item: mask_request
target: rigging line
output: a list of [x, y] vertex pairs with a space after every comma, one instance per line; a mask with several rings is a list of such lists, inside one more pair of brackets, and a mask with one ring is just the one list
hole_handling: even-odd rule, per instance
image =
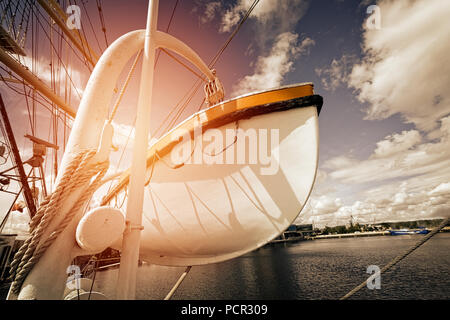
[[205, 79], [205, 77], [201, 75], [191, 68], [186, 64], [184, 63], [179, 59], [177, 57], [173, 55], [165, 49], [164, 48], [160, 48], [160, 51], [162, 51], [174, 60], [180, 64], [192, 73], [199, 78], [204, 81]]
[[[8, 88], [20, 95], [26, 96], [32, 99], [33, 103], [36, 102], [38, 103], [46, 109], [51, 112], [51, 107], [44, 104], [44, 102], [48, 104], [50, 103], [38, 92], [39, 97], [44, 101], [40, 101], [37, 97], [34, 97], [34, 94], [35, 90], [27, 84], [25, 84], [31, 92], [32, 90], [33, 92], [33, 96], [29, 93], [23, 92], [13, 87], [4, 79], [3, 75], [0, 74], [0, 76], [1, 80], [5, 83]], [[34, 117], [33, 118], [33, 127], [36, 127], [36, 125]], [[66, 124], [67, 128], [71, 129], [70, 125]], [[61, 116], [62, 115], [58, 114], [58, 117], [62, 120]], [[33, 114], [35, 117], [35, 113], [33, 110]], [[4, 68], [0, 66], [3, 70], [5, 70]], [[20, 79], [16, 77], [19, 81], [20, 81]], [[34, 107], [33, 105], [33, 109], [34, 111]]]
[[190, 91], [194, 89], [194, 86], [192, 86], [190, 90], [184, 95], [172, 109], [152, 135], [152, 136], [156, 136], [157, 132], [161, 129], [165, 122], [168, 121], [173, 112], [175, 112], [178, 107], [181, 103], [188, 95], [190, 92]]
[[[182, 114], [186, 109], [189, 104], [192, 100], [200, 87], [200, 84], [192, 93], [188, 99], [184, 104], [183, 106], [179, 111], [176, 118], [172, 121], [170, 125], [168, 131], [176, 125], [176, 121], [180, 118]], [[200, 83], [201, 85], [201, 82]]]
[[53, 49], [55, 52], [58, 58], [61, 62], [65, 71], [65, 72], [69, 78], [71, 83], [75, 90], [77, 94], [80, 99], [80, 101], [82, 97], [79, 92], [76, 86], [73, 81], [73, 80], [69, 74], [68, 70], [64, 63], [63, 64], [62, 60], [53, 44], [52, 40], [51, 39], [46, 31], [43, 26], [38, 17], [37, 16], [37, 21], [41, 27], [44, 32], [46, 36], [50, 41], [50, 44]]
[[[32, 57], [37, 57], [38, 57], [38, 52], [39, 46], [38, 48], [39, 30], [36, 20], [37, 20], [34, 14], [34, 6], [32, 12], [33, 13], [31, 17], [32, 19]], [[37, 118], [36, 113], [36, 101], [34, 100], [36, 96], [36, 89], [34, 89], [32, 98], [33, 100], [33, 105], [32, 103], [33, 111], [33, 124], [35, 128], [36, 126], [36, 122]], [[33, 58], [32, 61], [32, 71], [35, 75], [37, 73], [35, 59]]]
[[[68, 44], [70, 48], [74, 53], [79, 60], [87, 67], [89, 71], [91, 71], [90, 66], [85, 56], [81, 57], [78, 53], [78, 50], [74, 50], [76, 49], [72, 46], [72, 43], [67, 40], [60, 31], [48, 22], [46, 18], [39, 9], [38, 7], [36, 11], [43, 17], [45, 22], [49, 25], [49, 28], [52, 28], [58, 35], [62, 37], [64, 41]], [[37, 16], [33, 9], [33, 14], [35, 15], [38, 20], [40, 18], [38, 17]]]
[[193, 90], [189, 95], [186, 101], [182, 104], [180, 108], [175, 114], [175, 115], [172, 120], [171, 119], [165, 128], [166, 129], [162, 132], [168, 132], [175, 124], [181, 116], [186, 109], [189, 103], [195, 95], [199, 87], [196, 88], [194, 87], [193, 86]]
[[103, 32], [106, 45], [106, 48], [109, 47], [108, 40], [107, 41], [106, 27], [103, 14], [102, 5], [101, 0], [96, 0], [98, 10], [99, 14], [100, 22], [101, 20], [102, 30]]
[[338, 300], [345, 300], [352, 296], [364, 287], [367, 286], [368, 281], [375, 276], [381, 276], [382, 273], [387, 271], [404, 259], [413, 252], [421, 246], [439, 232], [450, 223], [450, 218], [444, 218], [440, 225], [436, 227], [428, 234], [421, 239], [411, 247], [404, 252], [403, 254], [399, 255], [392, 260], [379, 271], [373, 274], [365, 281], [353, 289], [344, 296]]
[[[125, 188], [125, 194], [123, 198], [122, 202], [118, 208], [119, 209], [121, 209], [122, 208], [124, 204], [126, 199], [127, 199], [128, 195], [128, 188]], [[116, 203], [116, 208], [117, 206], [117, 201]]]
[[238, 139], [239, 125], [239, 121], [238, 119], [235, 123], [235, 136], [232, 143], [224, 147], [217, 153], [213, 153], [209, 154], [203, 151], [202, 149], [202, 153], [206, 155], [211, 157], [215, 157], [223, 153], [224, 152], [236, 143]]
[[[11, 22], [12, 24], [10, 17], [12, 17], [11, 4], [12, 1], [10, 0], [7, 5], [5, 11], [5, 17], [7, 18], [8, 32], [11, 32]], [[8, 14], [8, 9], [9, 11], [9, 17]]]
[[[253, 10], [256, 6], [260, 0], [255, 0], [246, 13], [234, 31], [227, 40], [221, 48], [216, 54], [212, 60], [209, 65], [210, 67], [214, 66], [222, 54], [236, 35]], [[166, 128], [166, 131], [170, 130], [170, 129], [179, 118], [186, 108], [188, 104], [184, 103], [182, 109], [177, 112], [175, 117]], [[189, 90], [194, 90], [192, 93], [188, 103], [192, 100], [194, 94], [196, 94], [200, 87], [201, 83], [197, 80], [196, 84]], [[164, 123], [173, 111], [175, 111], [178, 106], [186, 95], [185, 95], [180, 101], [172, 110], [168, 117], [167, 116], [163, 123]], [[198, 112], [200, 110], [205, 100], [204, 98], [198, 108]], [[159, 131], [162, 125], [156, 130]]]
[[[251, 6], [249, 8], [244, 16], [241, 20], [236, 28], [227, 40], [222, 47], [217, 53], [210, 63], [209, 66], [211, 68], [215, 65], [220, 57], [241, 28], [243, 24], [247, 19], [253, 10], [259, 2], [259, 0], [255, 0]], [[200, 111], [204, 103], [204, 101], [203, 100], [199, 106], [197, 111]]]
[[[78, 51], [73, 48], [71, 43], [69, 42], [64, 38], [64, 40], [70, 47], [75, 54], [83, 64], [87, 67], [89, 71], [92, 71], [87, 59], [84, 55], [83, 58], [78, 55]], [[38, 14], [42, 16], [43, 20], [49, 25], [49, 28], [51, 28], [57, 33], [61, 36], [63, 34], [50, 23], [48, 22], [46, 18], [40, 10], [39, 7], [36, 6]], [[39, 21], [39, 17], [36, 16], [36, 17]], [[35, 14], [33, 10], [34, 15], [36, 15], [36, 12]]]
[[88, 300], [90, 300], [92, 291], [93, 289], [94, 284], [96, 277], [97, 269], [99, 260], [97, 258], [94, 262], [94, 274], [93, 279], [91, 284], [89, 293]]
[[189, 97], [182, 106], [180, 110], [177, 113], [176, 117], [173, 119], [172, 120], [166, 128], [166, 132], [168, 131], [175, 126], [177, 122], [192, 100], [193, 99], [200, 88], [202, 83], [200, 80], [197, 80], [197, 85], [195, 86], [194, 84], [193, 89]]
[[[13, 37], [16, 42], [19, 46], [22, 46], [23, 42], [25, 42], [20, 39], [21, 32], [23, 31], [23, 22], [27, 8], [28, 0], [25, 0], [22, 8], [22, 3], [19, 1], [17, 1], [16, 12], [18, 8], [19, 8], [19, 4], [21, 5], [20, 8], [22, 12], [21, 19], [21, 20], [18, 26], [19, 30], [18, 30], [17, 34], [14, 34]], [[14, 19], [13, 24], [16, 22], [15, 19], [17, 12], [14, 14], [16, 15], [12, 18]], [[22, 35], [22, 39], [24, 36], [25, 35]], [[32, 4], [29, 5], [32, 6]], [[29, 15], [28, 18], [29, 20]], [[26, 31], [25, 29], [25, 31], [24, 34]]]
[[103, 53], [103, 49], [101, 47], [95, 31], [92, 24], [91, 20], [85, 5], [84, 1], [81, 1], [84, 9], [86, 13], [86, 15], [95, 39], [101, 53]]
[[152, 164], [152, 168], [148, 179], [145, 181], [144, 186], [145, 186], [149, 185], [153, 176], [154, 170], [156, 159], [157, 152], [155, 151], [153, 158]]
[[[29, 96], [25, 95], [25, 99], [28, 113], [28, 118], [29, 120], [32, 133], [33, 136], [35, 136], [35, 133], [34, 128], [31, 117], [30, 109], [28, 99], [28, 97]], [[24, 92], [26, 91], [26, 86], [24, 80], [23, 82]]]
[[[244, 16], [241, 20], [238, 25], [230, 36], [221, 48], [216, 54], [210, 63], [209, 66], [211, 68], [215, 65], [220, 57], [233, 39], [236, 35], [253, 10], [259, 2], [259, 0], [255, 0], [251, 6], [249, 8]], [[187, 106], [187, 104], [185, 104], [182, 111], [177, 113], [177, 116], [171, 123], [166, 131], [170, 130], [170, 129], [179, 118], [184, 110]], [[190, 97], [188, 104], [192, 99], [193, 97], [199, 89], [201, 84], [202, 83], [197, 81], [197, 84], [191, 98]], [[204, 99], [200, 105], [199, 104], [198, 111], [199, 111], [204, 103]]]
[[[22, 12], [21, 19], [19, 25], [19, 29], [17, 35], [15, 36], [17, 44], [22, 47], [24, 44], [28, 26], [29, 18], [31, 7], [33, 5], [29, 0], [25, 0], [23, 4], [23, 8], [22, 5], [20, 8]], [[27, 15], [26, 20], [26, 26], [25, 30], [23, 27], [23, 23], [25, 18], [25, 15]], [[18, 7], [20, 3], [22, 2], [18, 1], [17, 4]]]
[[[88, 52], [90, 60], [93, 61], [94, 61], [91, 50], [88, 49], [90, 48], [85, 47], [85, 44], [82, 37], [81, 32], [83, 35], [84, 39], [87, 39], [85, 29], [84, 31], [84, 26], [81, 20], [80, 19], [81, 33], [78, 31], [77, 33], [80, 39], [81, 44], [83, 51], [84, 52]], [[75, 0], [74, 1], [75, 5], [77, 5], [77, 1]], [[69, 0], [69, 4], [71, 1]], [[91, 69], [88, 70], [92, 71]], [[84, 1], [82, 0], [81, 0], [82, 2]]]
[[128, 74], [124, 84], [119, 94], [119, 96], [114, 106], [111, 114], [109, 118], [109, 123], [111, 123], [116, 114], [119, 105], [122, 99], [130, 80], [139, 59], [142, 54], [143, 50], [141, 49], [136, 56], [134, 61]]
[[[124, 84], [121, 89], [119, 96], [114, 106], [110, 116], [109, 119], [109, 123], [111, 123], [116, 114], [119, 105], [122, 99], [129, 82], [141, 55], [142, 55], [143, 50], [141, 49], [136, 56], [132, 66], [128, 74]], [[123, 156], [133, 129], [131, 129], [127, 138], [125, 146], [120, 157], [116, 172], [117, 173]], [[112, 186], [113, 181], [111, 181], [111, 183], [109, 187], [108, 192]], [[136, 118], [138, 117], [135, 117], [134, 124], [136, 123]]]
[[[236, 35], [253, 10], [259, 2], [259, 0], [255, 0], [241, 20], [236, 28], [222, 47], [215, 56], [210, 63], [210, 68], [215, 65], [218, 60], [228, 46], [229, 44]], [[176, 122], [186, 108], [188, 104], [192, 99], [200, 87], [201, 81], [197, 80], [198, 85], [194, 84], [191, 90], [194, 89], [189, 99], [185, 102], [181, 108], [177, 113], [176, 117], [170, 122], [172, 123]], [[166, 118], [167, 119], [169, 118], [171, 113], [176, 110], [177, 107], [190, 91], [177, 103], [177, 104], [172, 110]], [[205, 100], [203, 100], [198, 109], [200, 110]], [[170, 130], [170, 125], [168, 130], [166, 126], [166, 131]], [[163, 126], [161, 124], [160, 128]], [[160, 129], [158, 127], [157, 131]]]
[[23, 28], [23, 24], [25, 16], [26, 7], [27, 1], [25, 0], [25, 2], [23, 8], [22, 14], [20, 20], [20, 22], [18, 26], [19, 30], [17, 37], [16, 36], [18, 44], [19, 44], [19, 46], [22, 41], [20, 40], [20, 36], [22, 32]]
[[[15, 92], [20, 95], [26, 95], [28, 94], [17, 89], [13, 87], [8, 83], [3, 76], [3, 75], [0, 74], [0, 78], [1, 77], [3, 82], [5, 83], [7, 87]], [[41, 102], [35, 98], [29, 95], [27, 95], [31, 98], [35, 101], [39, 103], [43, 106], [48, 110], [51, 111], [50, 107], [45, 105]], [[37, 93], [42, 97], [43, 97], [45, 102], [49, 103], [45, 98], [44, 96], [40, 95], [40, 93]], [[19, 82], [23, 80], [18, 78], [14, 76], [12, 76], [15, 78], [16, 78]], [[26, 84], [26, 86], [32, 89], [28, 84]], [[1, 65], [0, 68], [6, 71]], [[34, 125], [35, 127], [35, 124]]]
[[1, 10], [0, 13], [1, 11], [0, 23], [2, 26], [4, 19], [5, 21], [6, 15], [6, 10], [5, 12], [4, 2], [2, 1], [0, 1]]
[[[117, 167], [117, 168], [114, 174], [117, 174], [119, 171], [120, 165], [126, 149], [130, 138], [134, 128], [136, 122], [137, 116], [136, 114], [133, 124], [133, 128], [130, 131], [127, 137], [125, 145], [121, 153], [121, 155], [118, 162]], [[108, 194], [112, 187], [114, 180], [111, 180], [110, 186], [109, 187], [107, 193]]]
[[[16, 4], [15, 11], [13, 17], [14, 21], [17, 15], [18, 9], [20, 2], [21, 1], [17, 1]], [[16, 30], [15, 25], [15, 23], [13, 23], [14, 33], [14, 37], [16, 40], [19, 32]]]
[[214, 66], [217, 61], [232, 40], [236, 35], [253, 10], [259, 2], [261, 0], [255, 0], [239, 23], [238, 25], [229, 38], [222, 47], [211, 62], [210, 67]]
[[25, 31], [23, 37], [23, 44], [24, 46], [27, 37], [28, 31], [29, 22], [32, 9], [32, 8], [34, 5], [34, 3], [31, 3], [31, 0], [27, 0], [27, 2], [29, 5], [27, 14], [27, 18], [26, 22]]
[[[61, 93], [61, 83], [63, 82], [61, 78], [62, 78], [63, 74], [61, 70], [61, 63], [62, 59], [58, 61], [57, 72], [57, 77], [59, 85], [58, 88], [58, 95], [62, 94]], [[63, 54], [63, 37], [59, 37], [58, 46], [58, 52], [60, 52], [62, 58]], [[66, 74], [65, 79], [67, 82], [67, 76]], [[66, 63], [67, 65], [67, 61], [66, 59]]]
[[[165, 31], [167, 34], [169, 30], [171, 24], [177, 7], [179, 0], [176, 0], [176, 2], [172, 11], [172, 13]], [[155, 62], [155, 67], [156, 67], [160, 54], [161, 50], [158, 50], [158, 51]]]
[[159, 160], [168, 168], [174, 170], [178, 169], [182, 167], [191, 160], [195, 152], [195, 148], [197, 147], [197, 142], [198, 141], [194, 140], [194, 144], [192, 148], [192, 150], [190, 154], [186, 159], [179, 163], [172, 166], [166, 160], [158, 154], [157, 150], [155, 150], [155, 153], [154, 153], [158, 160]]
[[192, 266], [188, 266], [180, 277], [175, 284], [168, 294], [166, 296], [164, 299], [165, 300], [170, 300], [173, 295], [181, 284], [189, 272], [191, 270]]

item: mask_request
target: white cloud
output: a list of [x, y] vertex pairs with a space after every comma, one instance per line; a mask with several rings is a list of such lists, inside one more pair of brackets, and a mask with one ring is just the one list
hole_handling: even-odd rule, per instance
[[339, 59], [334, 59], [329, 67], [317, 68], [315, 70], [316, 74], [321, 78], [321, 82], [325, 89], [332, 92], [336, 90], [339, 86], [348, 82], [349, 76], [354, 63], [356, 62], [356, 57], [353, 55], [344, 55]]
[[[68, 66], [66, 71], [61, 63], [61, 70], [59, 73], [54, 72], [55, 78], [57, 73], [59, 76], [60, 77], [55, 79], [56, 88], [56, 92], [64, 92], [65, 88], [65, 81], [66, 76], [71, 76], [67, 80], [68, 86], [71, 86], [72, 94], [73, 98], [77, 101], [81, 100], [79, 96], [83, 96], [84, 88], [87, 83], [88, 75], [77, 69], [73, 66]], [[38, 77], [49, 86], [51, 86], [52, 79], [52, 75], [50, 65], [50, 60], [43, 56], [34, 59], [29, 56], [20, 57], [22, 64], [31, 71], [35, 72]]]
[[9, 216], [4, 228], [1, 233], [10, 234], [17, 234], [20, 236], [25, 236], [29, 235], [29, 227], [28, 222], [29, 224], [30, 219], [27, 208], [25, 207], [22, 212], [18, 211], [15, 211], [11, 212], [10, 216]]
[[[365, 159], [358, 159], [343, 155], [326, 160], [320, 170], [326, 173], [321, 175], [321, 180], [317, 182], [308, 206], [300, 216], [299, 221], [314, 221], [319, 225], [335, 225], [348, 223], [350, 215], [354, 217], [358, 223], [370, 223], [388, 221], [401, 221], [419, 219], [443, 218], [450, 215], [450, 148], [450, 132], [448, 128], [450, 116], [440, 120], [439, 139], [424, 142], [418, 130], [411, 130], [392, 134], [377, 143], [373, 153]], [[342, 189], [346, 189], [347, 194], [342, 197]], [[348, 203], [350, 197], [358, 200]], [[334, 188], [327, 190], [327, 186], [333, 186]], [[334, 203], [334, 199], [344, 199]]]
[[405, 121], [415, 124], [419, 130], [429, 131], [438, 126], [438, 120], [450, 112], [450, 54], [449, 32], [450, 28], [450, 1], [420, 0], [415, 1], [403, 0], [393, 1], [383, 0], [378, 3], [381, 10], [382, 20], [382, 30], [369, 30], [364, 23], [364, 37], [363, 50], [365, 55], [361, 63], [354, 66], [349, 79], [349, 85], [357, 90], [359, 101], [368, 103], [367, 119], [385, 119], [397, 113], [401, 114]]
[[429, 192], [429, 195], [434, 195], [432, 196], [441, 195], [450, 195], [450, 182], [446, 182], [448, 183], [443, 183], [438, 186]]
[[[253, 40], [248, 47], [246, 53], [251, 55], [255, 53], [259, 56], [249, 64], [254, 68], [254, 73], [243, 78], [233, 89], [232, 96], [275, 87], [280, 85], [285, 75], [293, 70], [294, 59], [300, 55], [308, 53], [308, 49], [315, 43], [310, 37], [304, 37], [302, 41], [298, 43], [299, 35], [292, 32], [296, 27], [297, 23], [302, 19], [308, 8], [309, 1], [305, 0], [261, 0], [253, 9], [248, 19], [254, 23], [249, 26], [254, 28]], [[219, 32], [232, 32], [255, 1], [252, 0], [238, 0], [228, 8], [223, 15]]]
[[[384, 185], [381, 187], [382, 191], [374, 189], [366, 191], [361, 195], [360, 199], [348, 205], [344, 205], [341, 199], [328, 195], [323, 195], [317, 198], [313, 196], [297, 220], [296, 223], [313, 223], [317, 226], [321, 227], [348, 224], [351, 218], [354, 223], [367, 224], [377, 223], [391, 221], [404, 221], [418, 219], [427, 219], [444, 218], [450, 216], [450, 190], [448, 186], [442, 187], [427, 187], [420, 191], [416, 192], [411, 191], [407, 182], [398, 184]], [[442, 193], [438, 192], [438, 195], [429, 197], [435, 189], [441, 189]]]
[[[422, 175], [435, 176], [445, 181], [446, 177], [450, 176], [450, 172], [448, 169], [450, 166], [450, 136], [447, 132], [445, 127], [441, 125], [441, 137], [438, 141], [432, 142], [419, 143], [421, 140], [420, 134], [415, 130], [405, 131], [399, 134], [394, 134], [377, 143], [377, 147], [374, 152], [368, 159], [360, 160], [346, 156], [341, 156], [329, 159], [324, 163], [323, 168], [330, 170], [329, 176], [343, 183], [350, 184], [372, 182], [380, 182], [388, 179], [401, 178], [405, 178], [417, 175]], [[433, 183], [437, 183], [434, 179]]]
[[280, 85], [285, 75], [293, 70], [293, 60], [301, 54], [306, 54], [311, 46], [315, 44], [314, 40], [308, 37], [302, 40], [302, 42], [298, 45], [298, 35], [290, 32], [280, 34], [277, 38], [276, 42], [268, 56], [260, 56], [257, 60], [255, 67], [255, 74], [246, 76], [233, 88], [233, 95], [238, 95], [251, 92], [257, 90], [261, 90], [276, 87]]
[[207, 3], [204, 10], [204, 13], [200, 15], [200, 22], [203, 24], [210, 22], [216, 17], [216, 15], [222, 7], [222, 5], [220, 1], [213, 1], [208, 3]]
[[337, 211], [341, 208], [342, 204], [342, 203], [341, 199], [327, 196], [326, 195], [322, 195], [316, 200], [312, 199], [311, 201], [311, 205], [313, 214], [317, 216], [320, 215], [332, 213]]
[[388, 136], [383, 140], [377, 143], [377, 147], [374, 152], [376, 157], [385, 157], [390, 156], [397, 153], [405, 151], [411, 148], [417, 144], [421, 142], [421, 137], [420, 133], [416, 130], [412, 130], [408, 131], [404, 131], [400, 134], [393, 134]]
[[[260, 24], [259, 28], [263, 27], [262, 33], [271, 29], [273, 33], [278, 34], [291, 30], [294, 25], [303, 17], [308, 7], [308, 1], [302, 0], [261, 0], [253, 10], [249, 17], [254, 19]], [[254, 2], [253, 0], [238, 0], [236, 4], [226, 11], [222, 19], [220, 30], [222, 32], [231, 32]]]

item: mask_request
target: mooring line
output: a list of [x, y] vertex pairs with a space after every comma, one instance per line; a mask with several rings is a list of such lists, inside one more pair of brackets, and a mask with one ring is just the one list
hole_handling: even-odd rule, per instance
[[[428, 235], [424, 237], [414, 245], [402, 254], [395, 258], [378, 272], [377, 272], [369, 278], [373, 278], [375, 276], [380, 276], [384, 272], [388, 270], [406, 257], [430, 239], [441, 230], [448, 225], [450, 218], [446, 218], [440, 225], [431, 231]], [[345, 300], [353, 295], [366, 286], [368, 280], [366, 280], [342, 297], [341, 296], [340, 300]]]

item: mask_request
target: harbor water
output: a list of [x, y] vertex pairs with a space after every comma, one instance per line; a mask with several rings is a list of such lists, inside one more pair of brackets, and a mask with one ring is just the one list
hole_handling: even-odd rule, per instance
[[[226, 262], [202, 266], [194, 266], [175, 294], [171, 299], [225, 299], [273, 299], [294, 300], [325, 299], [338, 299], [371, 276], [367, 272], [368, 266], [378, 266], [380, 269], [419, 240], [422, 235], [406, 235], [402, 236], [387, 236], [303, 241], [296, 243], [271, 245]], [[439, 233], [405, 259], [381, 276], [379, 289], [366, 287], [350, 298], [367, 300], [380, 299], [392, 300], [415, 299], [450, 299], [450, 233]], [[166, 267], [144, 264], [138, 270], [136, 299], [163, 299], [185, 269], [181, 267]], [[94, 290], [104, 293], [108, 298], [114, 298], [114, 292], [118, 274], [118, 269], [97, 272]]]

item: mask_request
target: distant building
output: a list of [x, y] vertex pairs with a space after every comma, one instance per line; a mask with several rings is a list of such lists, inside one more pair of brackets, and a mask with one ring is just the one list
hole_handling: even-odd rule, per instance
[[302, 225], [296, 225], [296, 231], [301, 234], [302, 237], [310, 237], [315, 235], [315, 233], [313, 229], [313, 225], [311, 224], [304, 224]]

